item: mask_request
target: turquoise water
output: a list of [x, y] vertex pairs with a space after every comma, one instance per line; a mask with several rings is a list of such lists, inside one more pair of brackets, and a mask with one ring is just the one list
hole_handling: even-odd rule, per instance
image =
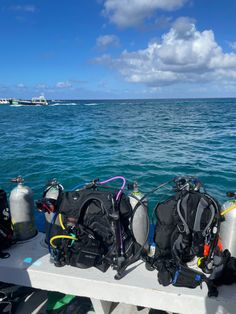
[[[157, 100], [71, 101], [60, 102], [47, 107], [37, 106], [0, 106], [0, 148], [1, 152], [0, 173], [0, 186], [9, 192], [13, 186], [9, 179], [18, 175], [23, 175], [26, 184], [32, 188], [36, 199], [40, 198], [45, 184], [50, 178], [57, 178], [66, 189], [70, 189], [78, 184], [89, 181], [95, 178], [105, 179], [115, 175], [124, 175], [128, 181], [138, 180], [141, 190], [148, 191], [161, 183], [183, 174], [198, 176], [205, 185], [207, 191], [213, 195], [222, 203], [226, 198], [224, 193], [229, 190], [236, 190], [236, 99], [197, 99], [193, 100]], [[150, 198], [150, 211], [161, 196], [155, 193]]]

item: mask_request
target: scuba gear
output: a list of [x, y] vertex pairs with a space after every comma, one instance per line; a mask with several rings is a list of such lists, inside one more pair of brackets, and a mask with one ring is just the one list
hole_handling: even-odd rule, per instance
[[[64, 189], [62, 185], [54, 178], [48, 182], [44, 190], [42, 199], [36, 202], [36, 205], [39, 211], [41, 211], [45, 212], [45, 231], [46, 235], [45, 237], [45, 241], [48, 245], [50, 240], [49, 237], [60, 232], [60, 224], [58, 218], [59, 217], [54, 217], [56, 212], [58, 208], [57, 207], [58, 203], [60, 200], [61, 195]], [[52, 220], [54, 226], [52, 231], [52, 223], [51, 225]], [[50, 245], [49, 247], [49, 252], [50, 250]]]
[[9, 253], [5, 253], [1, 251], [4, 250], [8, 248], [12, 244], [13, 230], [12, 231], [11, 217], [8, 205], [6, 192], [4, 190], [0, 189], [0, 258], [5, 258], [9, 257]]
[[148, 256], [151, 257], [153, 257], [155, 255], [156, 247], [156, 243], [154, 242], [152, 242], [149, 248]]
[[[151, 264], [147, 268], [155, 267], [159, 271], [158, 276], [159, 282], [164, 285], [172, 284], [177, 271], [181, 268], [181, 283], [186, 286], [193, 285], [191, 286], [200, 285], [202, 280], [196, 281], [192, 275], [193, 271], [197, 276], [197, 271], [187, 267], [187, 263], [191, 261], [196, 257], [202, 257], [200, 267], [205, 273], [211, 273], [214, 268], [214, 258], [217, 254], [221, 255], [218, 244], [219, 236], [219, 226], [221, 221], [219, 204], [208, 194], [200, 191], [202, 186], [199, 180], [193, 177], [178, 177], [174, 179], [176, 194], [165, 201], [157, 204], [155, 209], [156, 219], [156, 226], [154, 239], [157, 245], [155, 255], [153, 259], [148, 258], [147, 263]], [[187, 275], [187, 269], [192, 270], [187, 276], [194, 279], [192, 283], [188, 283], [188, 279], [184, 280], [183, 277]], [[209, 279], [207, 279], [208, 288], [210, 286]], [[203, 275], [204, 281], [207, 281]], [[216, 294], [211, 291], [210, 294]]]
[[232, 192], [230, 191], [226, 193], [226, 196], [232, 198], [236, 198], [236, 192]]
[[203, 281], [207, 284], [208, 290], [208, 296], [211, 297], [217, 297], [218, 295], [218, 291], [216, 287], [213, 282], [209, 279], [202, 273], [191, 269], [182, 265], [176, 270], [176, 271], [172, 282], [173, 286], [180, 287], [195, 288], [202, 285]]
[[228, 192], [226, 195], [229, 197], [235, 198], [234, 199], [226, 201], [222, 206], [221, 212], [221, 216], [225, 219], [221, 225], [220, 235], [221, 239], [224, 249], [228, 249], [231, 252], [232, 256], [236, 256], [236, 193], [232, 192]]
[[39, 211], [50, 213], [52, 213], [56, 211], [57, 210], [57, 206], [60, 199], [61, 194], [64, 189], [62, 185], [54, 178], [48, 182], [44, 190], [42, 199], [37, 201], [36, 204], [37, 207]]
[[[50, 235], [50, 249], [56, 266], [70, 265], [82, 268], [86, 268], [94, 266], [104, 272], [111, 266], [117, 270], [116, 280], [122, 277], [125, 270], [130, 264], [138, 260], [144, 247], [137, 243], [132, 232], [131, 223], [133, 212], [128, 198], [123, 192], [126, 182], [124, 178], [119, 176], [100, 182], [96, 179], [82, 188], [76, 191], [62, 192], [55, 211], [60, 226], [56, 233], [53, 224], [52, 229], [54, 233], [52, 237]], [[120, 178], [124, 182], [119, 190], [105, 190], [101, 188], [106, 183]], [[41, 210], [44, 207], [40, 205]]]
[[181, 176], [173, 178], [173, 182], [174, 182], [176, 186], [174, 189], [176, 191], [186, 190], [188, 191], [192, 190], [193, 191], [200, 191], [201, 187], [203, 187], [202, 184], [198, 178], [191, 176]]
[[34, 290], [33, 288], [16, 285], [0, 282], [0, 313], [11, 314], [17, 313], [19, 305], [28, 297], [28, 296], [32, 294]]
[[19, 176], [11, 180], [11, 182], [17, 183], [17, 186], [11, 191], [9, 199], [10, 210], [13, 227], [13, 233], [14, 239], [18, 241], [27, 240], [33, 237], [37, 234], [37, 230], [35, 226], [34, 215], [34, 205], [33, 194], [32, 190], [28, 187], [23, 185], [23, 177]]
[[231, 256], [230, 252], [226, 249], [223, 253], [222, 255], [221, 268], [222, 268], [220, 273], [213, 277], [211, 274], [211, 276], [214, 283], [217, 287], [223, 285], [230, 285], [236, 283], [236, 258]]
[[149, 223], [147, 203], [147, 198], [139, 191], [137, 182], [133, 182], [133, 191], [128, 195], [131, 206], [133, 210], [133, 214], [131, 224], [132, 231], [135, 239], [142, 247], [145, 243], [147, 247], [147, 238], [149, 231]]

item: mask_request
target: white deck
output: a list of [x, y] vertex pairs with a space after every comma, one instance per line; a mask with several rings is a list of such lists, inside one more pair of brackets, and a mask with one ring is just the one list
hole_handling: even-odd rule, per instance
[[[9, 251], [11, 255], [7, 260], [0, 259], [0, 281], [2, 281], [41, 289], [45, 290], [58, 291], [63, 293], [90, 297], [92, 300], [97, 313], [108, 313], [110, 308], [111, 302], [120, 302], [135, 305], [164, 310], [176, 313], [190, 314], [219, 314], [236, 313], [236, 285], [230, 286], [225, 286], [219, 289], [219, 298], [208, 298], [205, 284], [202, 290], [200, 288], [192, 289], [177, 288], [172, 286], [164, 287], [158, 284], [156, 271], [151, 272], [146, 270], [143, 262], [138, 262], [134, 265], [130, 266], [125, 277], [118, 281], [114, 279], [115, 271], [110, 268], [105, 274], [94, 268], [86, 269], [80, 269], [68, 266], [57, 268], [50, 261], [47, 248], [43, 247], [44, 241], [44, 234], [39, 233], [36, 237], [26, 242], [15, 245]], [[111, 301], [109, 302], [100, 302], [99, 300]]]

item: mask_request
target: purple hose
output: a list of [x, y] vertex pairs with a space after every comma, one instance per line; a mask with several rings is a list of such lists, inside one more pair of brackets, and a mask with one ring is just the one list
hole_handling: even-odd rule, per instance
[[[123, 181], [123, 183], [121, 187], [116, 196], [116, 199], [114, 200], [118, 201], [122, 192], [123, 191], [126, 184], [126, 179], [124, 177], [120, 176], [117, 176], [113, 177], [104, 181], [100, 182], [97, 182], [102, 185], [115, 180], [118, 179], [124, 180]], [[124, 248], [123, 243], [122, 234], [120, 226], [119, 227], [119, 231], [120, 243], [120, 247], [121, 253], [123, 256], [124, 252]]]
[[109, 182], [113, 181], [117, 179], [119, 179], [123, 180], [123, 183], [119, 191], [116, 196], [116, 201], [118, 201], [122, 192], [123, 191], [126, 184], [126, 179], [124, 177], [120, 176], [116, 176], [114, 177], [113, 177], [104, 181], [100, 182], [97, 183], [100, 184], [105, 184]]

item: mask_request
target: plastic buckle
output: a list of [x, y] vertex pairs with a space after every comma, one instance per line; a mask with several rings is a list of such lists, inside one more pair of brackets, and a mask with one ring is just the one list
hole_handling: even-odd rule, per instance
[[[183, 225], [177, 225], [177, 229], [178, 229], [180, 233], [184, 233], [185, 232], [185, 228], [184, 225]], [[182, 228], [180, 227], [182, 226]]]

